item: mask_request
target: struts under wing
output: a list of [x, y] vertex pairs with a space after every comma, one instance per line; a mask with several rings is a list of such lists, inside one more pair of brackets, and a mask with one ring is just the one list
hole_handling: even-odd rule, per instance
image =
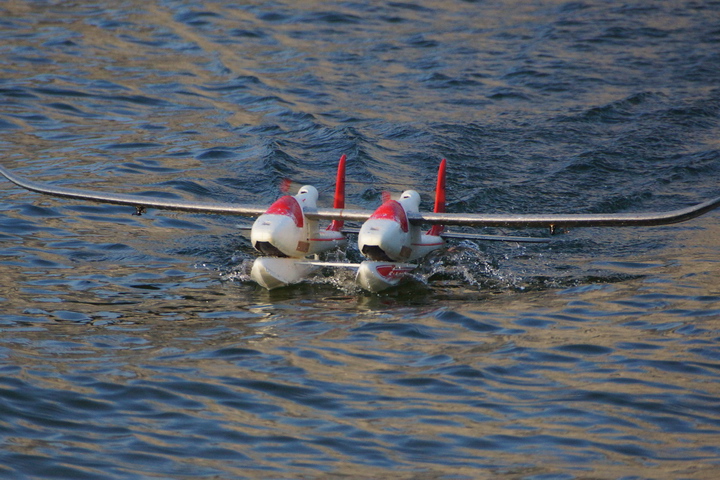
[[[553, 240], [547, 237], [515, 236], [507, 235], [481, 234], [461, 232], [451, 232], [443, 231], [439, 236], [445, 239], [464, 239], [471, 240], [494, 241], [508, 242], [525, 243], [547, 243]], [[346, 234], [358, 234], [360, 230], [357, 228], [343, 228], [341, 231]]]
[[[356, 270], [355, 283], [362, 288], [371, 292], [379, 292], [398, 285], [408, 278], [408, 274], [412, 272], [418, 265], [409, 263], [373, 261], [367, 260], [360, 263], [337, 262], [304, 260], [296, 260], [296, 265], [290, 268], [306, 268], [310, 269], [324, 267], [351, 269]], [[295, 275], [290, 272], [290, 276]]]

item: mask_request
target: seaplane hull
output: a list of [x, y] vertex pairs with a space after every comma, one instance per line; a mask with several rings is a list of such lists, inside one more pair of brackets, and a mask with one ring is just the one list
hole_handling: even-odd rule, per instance
[[405, 281], [409, 278], [409, 274], [416, 268], [416, 265], [396, 262], [364, 261], [359, 264], [356, 276], [356, 284], [367, 291], [374, 292], [379, 292], [397, 286]]
[[257, 283], [266, 289], [271, 290], [299, 283], [305, 279], [320, 267], [309, 263], [303, 259], [275, 257], [257, 257], [253, 263], [250, 276]]

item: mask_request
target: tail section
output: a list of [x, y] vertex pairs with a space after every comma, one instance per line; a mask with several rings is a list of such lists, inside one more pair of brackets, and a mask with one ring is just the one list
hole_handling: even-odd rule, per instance
[[[343, 154], [340, 158], [338, 165], [336, 180], [336, 187], [333, 205], [333, 208], [338, 209], [344, 209], [345, 205], [345, 171], [346, 155]], [[339, 231], [344, 227], [344, 221], [340, 220], [333, 220], [326, 230]]]
[[[446, 201], [446, 159], [443, 159], [440, 164], [438, 171], [438, 175], [436, 187], [436, 193], [434, 209], [434, 213], [445, 213]], [[433, 225], [428, 232], [428, 235], [439, 236], [444, 230], [444, 225]]]

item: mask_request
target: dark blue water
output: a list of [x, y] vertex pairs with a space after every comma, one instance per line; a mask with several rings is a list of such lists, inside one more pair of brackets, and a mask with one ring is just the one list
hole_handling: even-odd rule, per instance
[[[18, 479], [264, 478], [561, 479], [609, 478], [712, 479], [720, 463], [720, 230], [717, 212], [676, 226], [633, 229], [580, 229], [556, 236], [550, 245], [459, 243], [427, 260], [411, 284], [379, 296], [357, 291], [348, 272], [324, 272], [307, 284], [268, 293], [247, 280], [253, 251], [237, 230], [238, 219], [151, 211], [138, 218], [127, 208], [45, 198], [3, 182], [0, 193], [0, 477]], [[349, 205], [375, 208], [384, 189], [417, 188], [429, 208], [438, 161], [447, 157], [450, 211], [545, 213], [658, 211], [686, 206], [718, 194], [720, 174], [720, 2], [489, 1], [353, 2], [264, 2], [194, 1], [47, 2], [8, 0], [0, 4], [0, 162], [29, 178], [77, 187], [211, 201], [267, 203], [277, 197], [281, 178], [316, 184], [328, 206], [338, 156], [348, 154]], [[353, 249], [338, 256], [358, 257]]]

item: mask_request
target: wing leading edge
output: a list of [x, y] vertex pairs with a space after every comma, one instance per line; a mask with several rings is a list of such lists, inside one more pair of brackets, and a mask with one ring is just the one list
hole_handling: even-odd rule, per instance
[[209, 213], [229, 215], [258, 216], [265, 212], [267, 206], [247, 205], [237, 205], [226, 203], [194, 202], [183, 200], [172, 200], [146, 196], [91, 191], [58, 186], [31, 181], [19, 176], [0, 166], [0, 173], [13, 183], [28, 190], [57, 197], [121, 205], [126, 205], [138, 208], [153, 208], [188, 212], [193, 213]]
[[[720, 197], [712, 199], [686, 208], [662, 212], [644, 213], [575, 214], [521, 214], [515, 215], [493, 214], [474, 214], [419, 212], [407, 212], [408, 220], [413, 224], [468, 226], [473, 227], [539, 228], [590, 227], [653, 226], [679, 223], [695, 218], [720, 207]], [[350, 221], [363, 221], [367, 219], [367, 212], [363, 210], [345, 210], [320, 209], [306, 214], [313, 219], [328, 219], [339, 218]]]
[[408, 214], [409, 220], [414, 223], [455, 225], [461, 226], [522, 228], [548, 228], [552, 229], [567, 227], [610, 227], [633, 226], [651, 226], [664, 225], [683, 222], [695, 218], [720, 207], [720, 197], [712, 199], [689, 207], [663, 212], [645, 213], [573, 214], [526, 215], [464, 214], [416, 213]]
[[[408, 212], [408, 220], [415, 224], [468, 226], [477, 227], [536, 228], [593, 227], [646, 226], [664, 225], [687, 221], [720, 207], [720, 197], [685, 208], [663, 212], [647, 213], [591, 214], [522, 214], [514, 215], [492, 214], [474, 214], [419, 212]], [[152, 208], [197, 213], [232, 215], [255, 217], [265, 212], [267, 206], [171, 200], [147, 196], [100, 192], [50, 185], [25, 179], [0, 166], [0, 173], [13, 183], [28, 190], [57, 197], [130, 206], [137, 208]], [[364, 222], [374, 213], [370, 210], [321, 208], [305, 211], [306, 216], [313, 220], [341, 220], [355, 222]]]

